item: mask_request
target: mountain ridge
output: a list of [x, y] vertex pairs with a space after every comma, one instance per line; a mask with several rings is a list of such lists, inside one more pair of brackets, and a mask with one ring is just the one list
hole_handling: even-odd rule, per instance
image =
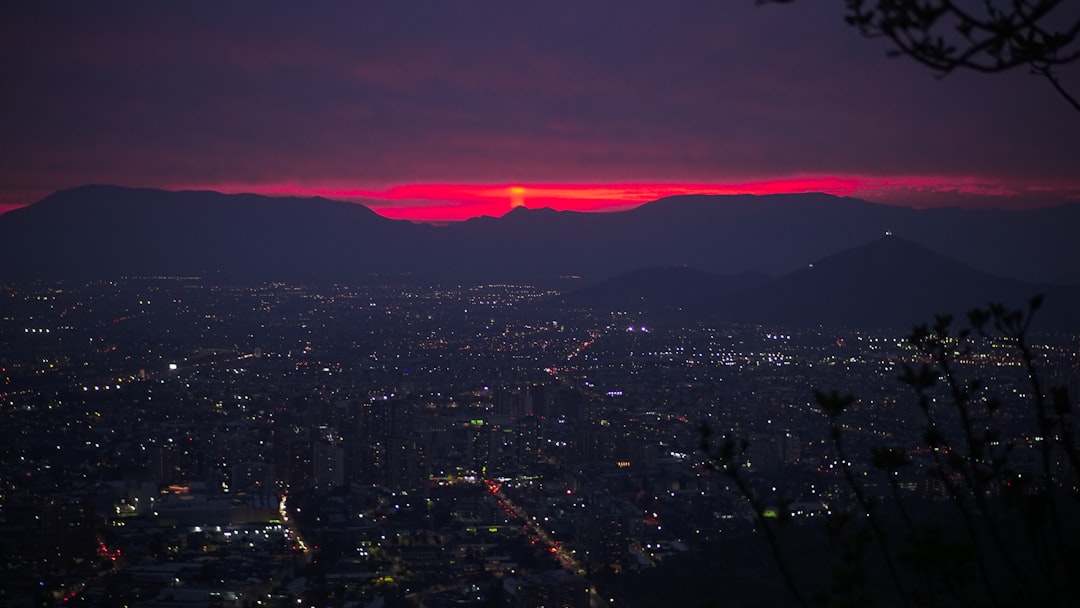
[[1037, 293], [1053, 293], [1057, 296], [1047, 325], [1059, 326], [1067, 320], [1075, 289], [1000, 277], [938, 253], [902, 237], [888, 235], [864, 245], [825, 257], [740, 296], [738, 301], [729, 300], [718, 304], [728, 317], [736, 319], [781, 322], [797, 325], [888, 325], [901, 327], [945, 313], [963, 313], [974, 307], [997, 301], [1017, 307]]
[[396, 274], [434, 282], [553, 281], [563, 275], [580, 275], [599, 280], [637, 269], [685, 265], [723, 276], [749, 271], [778, 276], [890, 232], [996, 275], [1044, 283], [1079, 284], [1080, 240], [1072, 236], [1080, 225], [1080, 204], [1021, 212], [904, 208], [818, 193], [781, 195], [686, 195], [661, 199], [624, 211], [595, 213], [516, 208], [500, 218], [476, 218], [442, 227], [388, 219], [362, 205], [322, 198], [279, 198], [208, 191], [169, 191], [94, 184], [60, 191], [35, 204], [0, 215], [0, 279], [103, 278], [151, 274], [213, 275], [246, 280], [363, 281], [376, 274]]
[[830, 326], [907, 328], [941, 314], [961, 314], [996, 301], [1010, 307], [1023, 307], [1035, 294], [1046, 294], [1046, 303], [1037, 317], [1036, 329], [1080, 331], [1080, 319], [1073, 311], [1080, 309], [1080, 286], [1052, 286], [999, 277], [934, 252], [902, 237], [888, 236], [818, 260], [781, 277], [725, 277], [687, 268], [642, 269], [564, 293], [561, 303], [601, 311], [646, 313], [655, 319], [710, 320], [724, 322], [766, 323], [802, 327]]

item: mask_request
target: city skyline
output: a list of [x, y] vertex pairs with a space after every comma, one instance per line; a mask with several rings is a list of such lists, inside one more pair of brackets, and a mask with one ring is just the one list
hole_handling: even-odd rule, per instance
[[[900, 205], [1023, 208], [1051, 206], [1078, 199], [1080, 120], [1049, 86], [1022, 71], [989, 77], [959, 73], [940, 78], [912, 62], [886, 58], [887, 43], [863, 38], [843, 24], [841, 10], [824, 10], [801, 3], [780, 7], [745, 3], [666, 5], [638, 2], [613, 6], [463, 4], [427, 6], [326, 7], [320, 11], [263, 6], [256, 13], [229, 6], [147, 7], [121, 3], [109, 7], [69, 5], [57, 11], [23, 6], [4, 8], [5, 113], [12, 118], [0, 148], [9, 161], [0, 172], [0, 213], [32, 203], [57, 190], [89, 183], [326, 197], [363, 203], [386, 217], [434, 222], [503, 214], [516, 205], [585, 210], [622, 210], [669, 194], [823, 192]], [[1066, 86], [1077, 79], [1075, 66], [1061, 74]]]
[[[5, 316], [0, 328], [0, 417], [11, 438], [4, 444], [2, 517], [12, 557], [0, 573], [0, 596], [7, 605], [161, 606], [183, 599], [214, 607], [374, 605], [533, 608], [540, 606], [620, 606], [699, 605], [710, 599], [765, 606], [800, 605], [785, 590], [744, 497], [701, 448], [702, 426], [747, 439], [740, 474], [774, 505], [790, 497], [791, 533], [817, 533], [823, 519], [857, 504], [844, 483], [849, 464], [812, 395], [826, 386], [861, 396], [844, 418], [844, 447], [855, 458], [881, 444], [896, 446], [912, 459], [891, 487], [880, 472], [861, 466], [867, 495], [927, 509], [933, 525], [947, 519], [953, 507], [921, 428], [911, 420], [916, 398], [896, 377], [922, 357], [897, 330], [870, 327], [695, 321], [684, 323], [618, 308], [544, 304], [556, 291], [511, 284], [444, 287], [385, 285], [312, 287], [285, 283], [233, 286], [197, 278], [160, 278], [4, 285]], [[958, 355], [962, 374], [994, 378], [986, 395], [1003, 395], [1006, 406], [992, 410], [1007, 462], [1026, 478], [1040, 478], [1038, 453], [1044, 444], [1031, 425], [1031, 408], [1012, 407], [1030, 397], [1021, 348], [992, 335], [970, 339], [974, 356]], [[1031, 344], [1046, 375], [1076, 385], [1077, 334], [1042, 333]], [[810, 588], [823, 587], [832, 551], [811, 543], [790, 549]], [[1059, 459], [1061, 493], [1075, 484], [1075, 470]], [[1072, 581], [1068, 562], [1053, 562], [1059, 580]], [[943, 411], [942, 433], [960, 432]], [[964, 581], [979, 598], [984, 592], [973, 575]]]
[[1080, 264], [1080, 3], [1062, 0], [904, 1], [680, 0], [247, 3], [62, 2], [0, 4], [0, 425], [7, 437], [0, 444], [0, 606], [488, 608], [867, 605], [1072, 606], [1080, 590]]

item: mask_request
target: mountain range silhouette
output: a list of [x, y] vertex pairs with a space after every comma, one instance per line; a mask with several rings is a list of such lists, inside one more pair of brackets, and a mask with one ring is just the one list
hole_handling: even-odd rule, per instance
[[499, 218], [481, 217], [441, 227], [387, 219], [361, 205], [318, 198], [275, 198], [190, 191], [179, 192], [94, 185], [57, 192], [35, 204], [0, 216], [0, 280], [90, 280], [145, 276], [198, 276], [224, 282], [286, 281], [312, 283], [352, 283], [406, 281], [438, 283], [531, 282], [560, 287], [568, 305], [654, 310], [712, 311], [733, 319], [812, 323], [908, 322], [935, 312], [960, 312], [994, 299], [1017, 305], [1036, 293], [1046, 292], [1053, 323], [1071, 323], [1072, 312], [1051, 310], [1078, 302], [1080, 203], [1030, 211], [915, 210], [820, 194], [711, 196], [697, 195], [666, 198], [622, 212], [594, 213], [518, 208]]

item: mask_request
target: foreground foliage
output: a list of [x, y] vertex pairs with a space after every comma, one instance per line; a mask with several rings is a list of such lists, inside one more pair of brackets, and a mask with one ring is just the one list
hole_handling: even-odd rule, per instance
[[[907, 57], [943, 76], [962, 69], [983, 73], [998, 73], [1025, 67], [1033, 74], [1046, 80], [1061, 98], [1080, 112], [1080, 100], [1068, 90], [1061, 80], [1058, 70], [1080, 59], [1080, 15], [1070, 0], [984, 0], [980, 3], [949, 0], [845, 0], [845, 21], [867, 37], [888, 39], [892, 45], [890, 55]], [[757, 0], [761, 3], [789, 3], [794, 0]]]
[[[866, 454], [851, 453], [843, 421], [855, 398], [835, 391], [817, 391], [814, 397], [825, 419], [834, 454], [850, 497], [845, 508], [833, 509], [826, 517], [822, 532], [831, 558], [827, 583], [802, 578], [795, 562], [807, 556], [794, 553], [783, 543], [791, 525], [790, 501], [769, 505], [744, 465], [748, 444], [735, 437], [712, 438], [710, 428], [703, 429], [702, 446], [712, 467], [726, 475], [752, 507], [758, 527], [777, 561], [787, 586], [801, 606], [1075, 606], [1080, 599], [1080, 495], [1078, 489], [1080, 454], [1073, 404], [1064, 386], [1047, 386], [1028, 340], [1032, 319], [1042, 300], [1036, 296], [1024, 312], [995, 305], [969, 312], [965, 326], [955, 330], [952, 316], [941, 316], [931, 325], [918, 325], [906, 339], [916, 362], [904, 364], [898, 380], [911, 389], [914, 400], [913, 422], [922, 428], [922, 446], [876, 445]], [[988, 340], [1009, 345], [1030, 384], [1024, 392], [1005, 394], [991, 382], [965, 375], [963, 362], [971, 360]], [[915, 479], [931, 490], [929, 499], [907, 492], [902, 481]]]

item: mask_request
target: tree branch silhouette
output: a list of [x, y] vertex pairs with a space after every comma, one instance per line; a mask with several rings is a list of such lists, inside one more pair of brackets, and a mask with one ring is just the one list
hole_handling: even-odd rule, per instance
[[[942, 77], [962, 69], [991, 75], [1027, 66], [1033, 74], [1045, 79], [1064, 100], [1080, 113], [1080, 100], [1065, 88], [1057, 70], [1080, 59], [1080, 11], [1076, 10], [1075, 0], [986, 0], [966, 3], [950, 0], [845, 0], [845, 22], [869, 38], [886, 38], [893, 46], [887, 55], [910, 58]], [[760, 4], [787, 4], [795, 0], [756, 0]]]
[[[1080, 592], [1075, 572], [1080, 571], [1080, 440], [1074, 420], [1073, 400], [1063, 387], [1046, 385], [1039, 368], [1039, 359], [1027, 336], [1043, 298], [1037, 295], [1024, 310], [1011, 310], [997, 303], [968, 312], [967, 324], [955, 329], [952, 316], [938, 316], [934, 323], [915, 326], [906, 341], [912, 360], [903, 364], [898, 380], [912, 390], [921, 420], [922, 439], [906, 447], [872, 446], [865, 461], [852, 454], [843, 438], [843, 422], [856, 398], [833, 391], [815, 391], [815, 399], [825, 419], [841, 476], [853, 498], [847, 510], [832, 509], [823, 528], [835, 552], [832, 586], [812, 594], [798, 587], [789, 565], [797, 560], [781, 547], [782, 526], [791, 517], [782, 501], [778, 517], [772, 517], [742, 466], [748, 443], [729, 436], [716, 445], [705, 427], [701, 446], [712, 469], [725, 474], [749, 503], [789, 587], [802, 605], [829, 606], [878, 605], [919, 606], [1073, 606]], [[1007, 351], [1029, 387], [1023, 393], [994, 381], [995, 371], [972, 375], [970, 361], [1005, 355]], [[927, 495], [904, 494], [897, 479], [901, 470], [918, 472], [939, 489]], [[888, 494], [872, 496], [874, 477], [855, 476], [853, 466], [867, 464], [887, 482]], [[885, 570], [866, 567], [867, 547], [876, 547]], [[952, 509], [958, 525], [944, 526], [940, 518]], [[927, 461], [915, 468], [912, 453], [926, 454]], [[907, 503], [921, 507], [914, 513]]]

